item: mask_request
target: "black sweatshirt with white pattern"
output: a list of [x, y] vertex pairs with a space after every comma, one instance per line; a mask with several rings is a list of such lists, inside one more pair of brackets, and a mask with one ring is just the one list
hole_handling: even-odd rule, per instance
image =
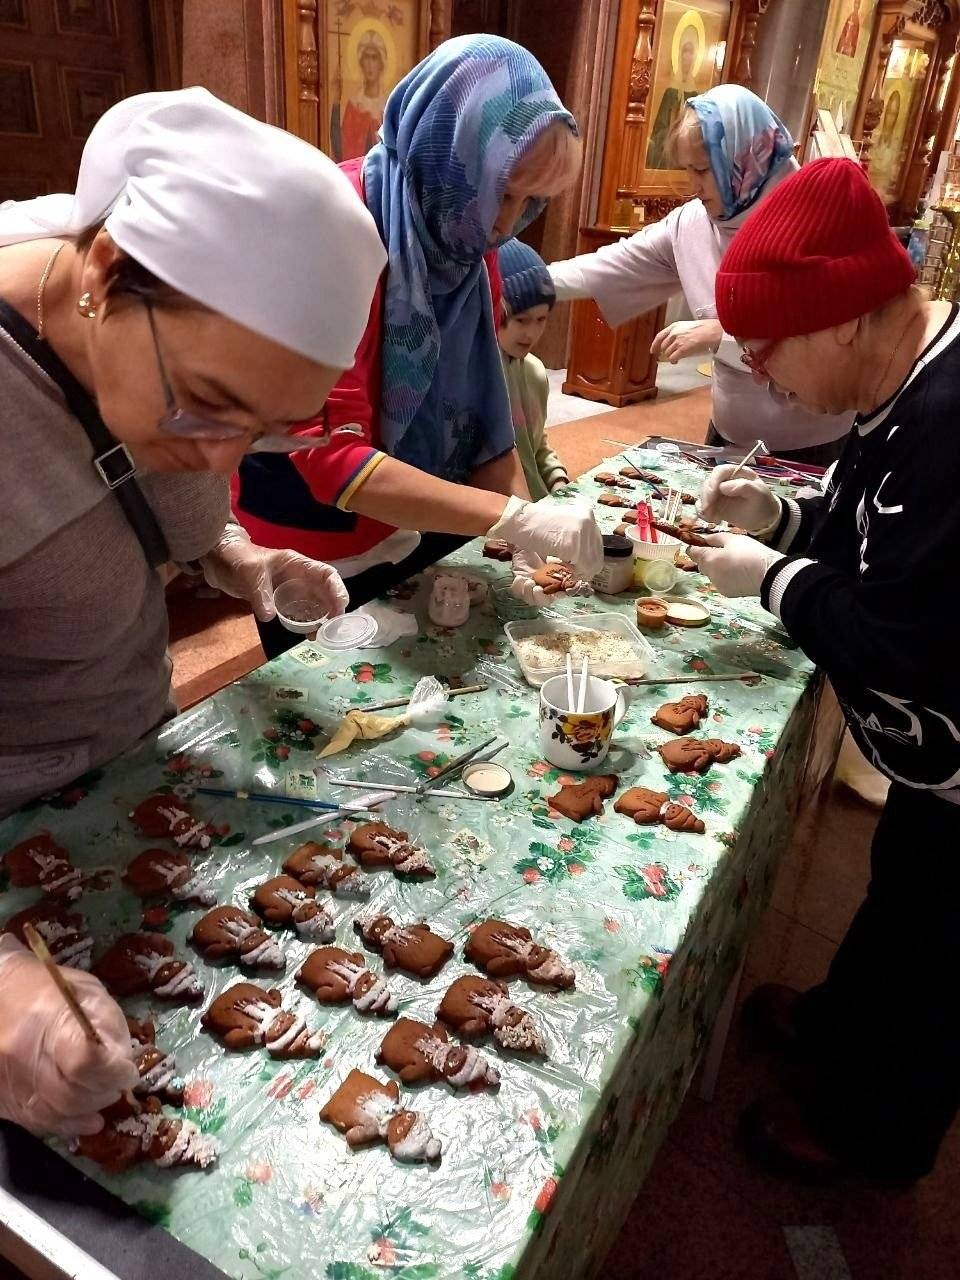
[[869, 417], [858, 418], [822, 497], [782, 501], [781, 521], [769, 543], [787, 554], [767, 571], [761, 591], [762, 604], [779, 618], [793, 639], [830, 676], [852, 733], [867, 759], [894, 781], [936, 792], [960, 805], [960, 614], [956, 568], [960, 529], [960, 310], [955, 305], [945, 326], [918, 359], [898, 391]]

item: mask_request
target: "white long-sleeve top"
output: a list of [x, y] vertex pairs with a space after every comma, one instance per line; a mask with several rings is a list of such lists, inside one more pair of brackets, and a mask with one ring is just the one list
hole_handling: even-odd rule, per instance
[[[559, 301], [594, 298], [607, 322], [614, 328], [683, 292], [692, 314], [699, 319], [716, 319], [715, 278], [723, 254], [749, 211], [725, 222], [714, 222], [699, 199], [692, 199], [629, 238], [549, 267]], [[740, 359], [740, 348], [732, 337], [724, 336], [714, 357], [713, 388], [713, 422], [722, 436], [734, 444], [752, 445], [759, 436], [773, 453], [817, 446], [847, 435], [854, 415], [819, 415], [789, 402], [765, 385], [757, 384]], [[797, 167], [794, 162], [767, 183], [767, 193]]]

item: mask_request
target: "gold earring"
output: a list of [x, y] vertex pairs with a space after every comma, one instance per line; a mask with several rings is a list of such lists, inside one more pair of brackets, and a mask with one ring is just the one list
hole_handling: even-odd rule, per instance
[[92, 296], [90, 291], [85, 291], [79, 298], [77, 302], [77, 309], [84, 318], [91, 319], [96, 318], [97, 313], [96, 309], [92, 304]]

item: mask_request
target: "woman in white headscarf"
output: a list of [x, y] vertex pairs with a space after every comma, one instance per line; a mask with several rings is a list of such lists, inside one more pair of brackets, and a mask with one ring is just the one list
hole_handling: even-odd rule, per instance
[[[75, 195], [47, 197], [0, 207], [0, 769], [0, 816], [114, 756], [172, 713], [163, 567], [199, 559], [209, 581], [271, 616], [273, 587], [289, 574], [308, 577], [328, 613], [343, 611], [344, 585], [330, 567], [291, 552], [257, 548], [229, 518], [228, 476], [249, 449], [287, 450], [289, 426], [315, 415], [354, 353], [386, 255], [372, 219], [332, 162], [300, 140], [253, 120], [198, 89], [130, 98], [104, 115], [86, 145]], [[75, 1135], [100, 1129], [99, 1111], [137, 1080], [124, 1016], [92, 975], [64, 971], [104, 1043], [90, 1045], [38, 961], [7, 935], [0, 943], [0, 1115], [35, 1130]]]

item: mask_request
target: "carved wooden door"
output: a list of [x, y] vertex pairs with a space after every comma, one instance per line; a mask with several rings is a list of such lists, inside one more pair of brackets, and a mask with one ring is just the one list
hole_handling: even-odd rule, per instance
[[155, 87], [147, 0], [0, 0], [0, 200], [73, 189], [85, 138], [101, 114], [117, 100]]

